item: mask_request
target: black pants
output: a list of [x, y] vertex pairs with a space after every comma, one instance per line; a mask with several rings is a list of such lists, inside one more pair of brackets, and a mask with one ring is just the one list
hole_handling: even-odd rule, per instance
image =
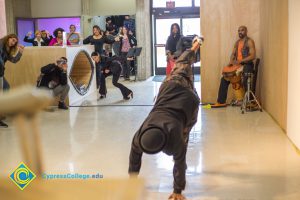
[[97, 88], [99, 88], [101, 83], [100, 76], [101, 78], [101, 69], [104, 64], [101, 62], [100, 66], [98, 66], [100, 65], [96, 66], [96, 78]]
[[[222, 77], [220, 83], [218, 94], [218, 97], [217, 102], [222, 104], [226, 103], [227, 98], [228, 88], [230, 84], [230, 81], [225, 80], [224, 77]], [[244, 76], [245, 73], [253, 73], [254, 64], [253, 63], [249, 63], [249, 64], [244, 65], [244, 67], [242, 75], [242, 84], [246, 92], [247, 88], [247, 77]]]
[[106, 77], [110, 76], [110, 75], [114, 76], [112, 78], [112, 82], [115, 87], [119, 88], [122, 94], [123, 98], [126, 98], [132, 91], [126, 87], [122, 84], [118, 82], [121, 72], [121, 66], [120, 69], [117, 71], [113, 73], [112, 72], [106, 73], [101, 73], [100, 76], [100, 87], [99, 91], [100, 95], [106, 95], [107, 91], [106, 84]]
[[3, 90], [9, 90], [10, 88], [10, 86], [8, 82], [5, 78], [4, 76], [3, 78]]
[[122, 63], [123, 69], [123, 76], [125, 79], [129, 79], [130, 75], [130, 71], [131, 61], [127, 60], [127, 53], [129, 52], [121, 52]]

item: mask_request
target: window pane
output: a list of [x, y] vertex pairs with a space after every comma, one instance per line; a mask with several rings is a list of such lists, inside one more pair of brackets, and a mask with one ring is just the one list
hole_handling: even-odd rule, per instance
[[192, 35], [197, 34], [195, 35], [200, 35], [201, 32], [200, 27], [200, 18], [183, 18], [182, 21], [182, 34], [185, 35]]
[[[183, 18], [182, 21], [182, 32], [184, 36], [189, 35], [195, 35], [195, 34], [199, 36], [200, 36], [201, 31], [200, 28], [200, 18]], [[195, 63], [195, 67], [199, 67], [200, 65], [199, 61], [198, 63]]]
[[[173, 0], [171, 1], [175, 1], [175, 7], [192, 7], [192, 0]], [[168, 2], [171, 0], [153, 0], [153, 8], [165, 8], [166, 6], [166, 2]]]
[[192, 7], [192, 0], [175, 0], [175, 7]]
[[171, 19], [157, 19], [156, 22], [156, 44], [166, 44], [167, 39], [170, 34], [171, 25], [174, 23], [180, 24], [180, 19], [178, 18], [175, 18]]
[[80, 34], [80, 17], [70, 17], [65, 18], [42, 18], [37, 20], [37, 24], [38, 30], [47, 30], [52, 34], [55, 29], [59, 27], [63, 28], [66, 32], [69, 32], [69, 28], [70, 24], [74, 24], [76, 27], [76, 32], [79, 32]]
[[166, 63], [165, 47], [156, 47], [156, 51], [157, 65], [158, 68], [166, 68], [167, 62]]
[[195, 0], [195, 7], [200, 7], [200, 0]]
[[19, 42], [21, 42], [19, 43], [25, 46], [32, 46], [32, 44], [30, 43], [24, 42], [23, 39], [27, 34], [29, 32], [33, 33], [32, 34], [31, 37], [34, 37], [35, 32], [34, 27], [34, 22], [33, 20], [19, 19], [18, 18], [17, 23], [18, 37], [20, 38]]

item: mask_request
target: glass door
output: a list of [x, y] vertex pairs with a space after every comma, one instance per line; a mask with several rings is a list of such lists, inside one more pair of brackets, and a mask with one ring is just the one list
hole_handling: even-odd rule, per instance
[[[200, 18], [198, 17], [193, 17], [189, 18], [183, 18], [182, 21], [182, 35], [186, 36], [189, 35], [196, 35], [200, 36], [201, 32], [200, 23]], [[195, 73], [199, 74], [200, 70], [200, 62], [194, 64], [195, 69]]]
[[158, 75], [164, 75], [166, 70], [167, 63], [166, 59], [165, 48], [166, 42], [170, 33], [171, 28], [171, 24], [176, 23], [180, 24], [180, 18], [171, 18], [169, 19], [156, 19], [155, 22], [155, 35], [154, 52], [153, 52], [155, 56], [155, 74]]
[[[171, 25], [174, 23], [178, 23], [181, 29], [181, 34], [185, 36], [190, 35], [200, 35], [200, 0], [150, 0], [152, 6], [151, 10], [152, 18], [152, 60], [154, 72], [154, 75], [165, 75], [167, 62], [166, 63], [165, 47], [167, 39], [170, 34]], [[194, 68], [196, 74], [200, 74], [200, 63], [196, 63]]]
[[[153, 53], [154, 57], [155, 71], [155, 75], [165, 75], [167, 63], [166, 58], [165, 51], [165, 47], [167, 39], [170, 34], [171, 26], [173, 23], [177, 23], [180, 25], [181, 29], [181, 33], [183, 36], [194, 35], [200, 35], [201, 32], [200, 27], [200, 18], [198, 17], [182, 17], [178, 18], [157, 18], [153, 21], [155, 21], [154, 26], [154, 51]], [[200, 62], [194, 64], [194, 70], [195, 74], [199, 74], [200, 72]]]

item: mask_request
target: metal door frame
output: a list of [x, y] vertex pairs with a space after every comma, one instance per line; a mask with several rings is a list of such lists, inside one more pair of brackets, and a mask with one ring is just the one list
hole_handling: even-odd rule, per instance
[[[156, 44], [156, 39], [157, 41], [156, 34], [156, 20], [159, 19], [169, 19], [178, 18], [180, 19], [180, 23], [181, 31], [182, 33], [182, 20], [188, 18], [200, 18], [200, 8], [194, 6], [195, 4], [194, 0], [192, 0], [192, 6], [194, 7], [185, 7], [173, 9], [163, 8], [152, 8], [152, 0], [151, 1], [151, 20], [152, 28], [151, 26], [152, 34], [152, 51], [151, 49], [153, 68], [152, 66], [153, 74], [158, 75], [165, 75], [166, 69], [157, 66], [157, 62], [156, 49], [157, 45], [163, 45], [161, 44]], [[195, 74], [200, 74], [200, 67], [195, 67], [194, 70]]]

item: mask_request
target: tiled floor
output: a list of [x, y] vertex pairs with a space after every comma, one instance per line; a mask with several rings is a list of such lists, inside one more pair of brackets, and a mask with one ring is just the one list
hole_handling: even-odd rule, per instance
[[[229, 107], [220, 109], [200, 109], [198, 122], [190, 134], [190, 141], [187, 156], [187, 185], [184, 194], [191, 200], [300, 200], [300, 156], [280, 128], [266, 112], [255, 112], [241, 115], [238, 108]], [[85, 107], [71, 107], [69, 111], [57, 111], [50, 113], [45, 112], [41, 114], [41, 127], [44, 159], [47, 173], [77, 172], [82, 173], [100, 173], [107, 177], [127, 177], [128, 158], [132, 136], [152, 108], [154, 97], [158, 90], [159, 84], [151, 81], [133, 83], [123, 82], [134, 91], [134, 99], [129, 101], [123, 101], [121, 94], [116, 88], [108, 87], [108, 98], [97, 102], [97, 94], [93, 95], [84, 101], [77, 104]], [[172, 190], [172, 169], [173, 165], [172, 158], [161, 153], [156, 155], [145, 155], [140, 176], [146, 180], [147, 200], [155, 200], [166, 199]], [[7, 176], [22, 160], [14, 127], [9, 119], [10, 129], [0, 129], [0, 175]], [[197, 89], [200, 83], [196, 83]]]

